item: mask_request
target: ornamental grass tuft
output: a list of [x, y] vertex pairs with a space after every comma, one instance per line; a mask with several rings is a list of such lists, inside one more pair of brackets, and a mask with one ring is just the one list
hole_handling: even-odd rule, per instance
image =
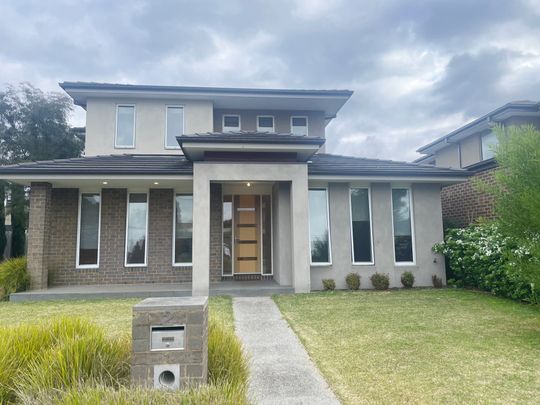
[[29, 284], [29, 277], [27, 271], [27, 262], [25, 257], [20, 257], [16, 258], [13, 258], [0, 263], [0, 301], [8, 298], [10, 294], [17, 292], [26, 290]]

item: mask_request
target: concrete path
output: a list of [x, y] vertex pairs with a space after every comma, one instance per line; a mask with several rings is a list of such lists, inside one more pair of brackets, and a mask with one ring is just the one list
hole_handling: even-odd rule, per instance
[[233, 303], [236, 331], [243, 344], [245, 350], [250, 359], [250, 370], [249, 397], [257, 404], [340, 404], [309, 357], [302, 344], [283, 318], [279, 310], [270, 297], [233, 298]]

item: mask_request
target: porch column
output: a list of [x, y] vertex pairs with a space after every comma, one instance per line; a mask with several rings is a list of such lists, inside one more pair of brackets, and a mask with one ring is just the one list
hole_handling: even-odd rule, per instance
[[210, 255], [210, 181], [204, 170], [195, 162], [193, 169], [193, 242], [192, 273], [192, 296], [209, 296], [209, 277]]
[[293, 177], [291, 187], [291, 219], [292, 251], [292, 267], [293, 285], [296, 293], [301, 293], [310, 292], [311, 288], [310, 271], [310, 259], [308, 211], [308, 188], [307, 165], [301, 167], [297, 174]]
[[48, 288], [48, 255], [49, 247], [50, 219], [51, 199], [52, 187], [50, 183], [39, 182], [31, 183], [30, 199], [29, 221], [27, 239], [27, 267], [30, 279], [30, 289], [32, 290]]

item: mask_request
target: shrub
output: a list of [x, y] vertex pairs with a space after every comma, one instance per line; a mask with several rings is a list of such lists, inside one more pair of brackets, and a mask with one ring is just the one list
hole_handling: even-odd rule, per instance
[[532, 254], [528, 246], [502, 234], [496, 223], [475, 224], [465, 229], [453, 229], [448, 231], [444, 242], [433, 246], [434, 251], [445, 255], [448, 261], [448, 268], [447, 272], [448, 284], [460, 287], [478, 288], [490, 292], [495, 295], [531, 302], [537, 302], [539, 298], [539, 287], [519, 271], [520, 264], [525, 262], [538, 264], [539, 259]]
[[11, 402], [16, 399], [16, 393], [24, 393], [29, 395], [48, 390], [76, 388], [86, 385], [105, 385], [117, 387], [128, 382], [130, 370], [129, 363], [130, 349], [130, 341], [126, 335], [120, 338], [107, 338], [102, 329], [84, 320], [69, 318], [60, 318], [36, 324], [0, 328], [0, 403]]
[[443, 286], [443, 282], [441, 278], [440, 278], [436, 275], [432, 275], [432, 283], [434, 288], [442, 288]]
[[29, 277], [27, 271], [27, 265], [26, 258], [22, 257], [6, 260], [0, 264], [0, 299], [6, 299], [12, 293], [26, 290], [29, 284]]
[[221, 323], [210, 318], [209, 324], [208, 341], [208, 359], [209, 383], [217, 385], [228, 384], [239, 387], [244, 387], [248, 377], [248, 372], [247, 363], [243, 355], [241, 343], [232, 329], [228, 328]]
[[348, 289], [353, 290], [358, 290], [360, 287], [360, 276], [356, 273], [349, 273], [346, 277], [346, 282]]
[[415, 280], [414, 275], [409, 271], [405, 271], [401, 276], [401, 281], [402, 285], [406, 288], [412, 288]]
[[371, 281], [374, 288], [378, 290], [387, 290], [389, 287], [389, 276], [386, 274], [378, 273], [374, 273], [370, 278]]
[[336, 287], [335, 282], [333, 279], [323, 279], [322, 282], [324, 290], [331, 291], [331, 290], [335, 290]]

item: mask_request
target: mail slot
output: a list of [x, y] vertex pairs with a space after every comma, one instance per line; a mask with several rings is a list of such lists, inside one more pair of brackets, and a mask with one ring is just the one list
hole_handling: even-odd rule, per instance
[[184, 350], [184, 338], [185, 326], [153, 326], [151, 329], [151, 351], [162, 350]]

